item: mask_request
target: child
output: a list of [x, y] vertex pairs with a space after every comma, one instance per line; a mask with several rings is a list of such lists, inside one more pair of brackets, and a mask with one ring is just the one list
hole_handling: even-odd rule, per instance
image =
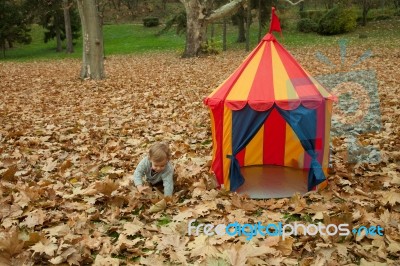
[[148, 156], [144, 157], [140, 162], [137, 167], [133, 175], [133, 181], [140, 193], [148, 187], [143, 185], [142, 177], [146, 176], [147, 181], [152, 185], [160, 184], [162, 182], [164, 190], [164, 196], [172, 196], [174, 184], [173, 179], [174, 170], [171, 163], [169, 161], [171, 156], [169, 148], [167, 144], [161, 143], [154, 143], [150, 148]]

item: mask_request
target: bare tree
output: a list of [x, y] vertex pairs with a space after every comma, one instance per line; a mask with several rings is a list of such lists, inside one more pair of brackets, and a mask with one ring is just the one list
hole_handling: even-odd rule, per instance
[[93, 79], [103, 79], [105, 75], [104, 74], [104, 59], [103, 40], [102, 25], [100, 16], [99, 11], [99, 4], [97, 0], [77, 0], [79, 13], [80, 15], [82, 27], [83, 47], [82, 64], [81, 73], [80, 75], [82, 79], [88, 78]]

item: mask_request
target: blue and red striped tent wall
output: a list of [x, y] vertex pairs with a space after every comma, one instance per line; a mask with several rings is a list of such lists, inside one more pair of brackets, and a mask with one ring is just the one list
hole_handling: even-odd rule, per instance
[[[318, 160], [326, 176], [329, 159], [330, 124], [332, 112], [332, 104], [335, 98], [303, 69], [292, 56], [277, 41], [271, 34], [267, 34], [259, 44], [231, 76], [207, 97], [204, 102], [210, 108], [213, 142], [213, 156], [212, 169], [216, 176], [219, 183], [229, 190], [230, 186], [230, 168], [233, 142], [232, 134], [238, 134], [242, 128], [234, 123], [235, 112], [243, 112], [249, 108], [257, 112], [263, 112], [270, 111], [269, 115], [252, 139], [235, 157], [238, 161], [240, 166], [263, 165], [277, 165], [308, 169], [311, 163], [311, 158], [304, 149], [298, 137], [290, 126], [277, 110], [289, 111], [304, 108], [315, 111], [309, 113], [313, 115], [307, 120], [313, 137]], [[326, 180], [311, 189], [321, 189], [327, 185]]]

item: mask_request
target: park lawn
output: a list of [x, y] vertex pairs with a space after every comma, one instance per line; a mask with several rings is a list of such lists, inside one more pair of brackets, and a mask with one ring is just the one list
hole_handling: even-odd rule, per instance
[[[104, 35], [104, 47], [105, 55], [126, 54], [139, 54], [147, 52], [153, 52], [168, 51], [180, 54], [184, 51], [185, 43], [185, 35], [178, 35], [173, 29], [159, 36], [157, 34], [163, 27], [146, 28], [139, 24], [112, 24], [110, 25], [104, 25], [103, 31]], [[380, 21], [372, 21], [365, 27], [358, 27], [355, 31], [350, 33], [332, 36], [323, 36], [313, 33], [304, 33], [298, 32], [292, 28], [282, 30], [283, 34], [275, 34], [280, 42], [288, 48], [336, 46], [339, 39], [345, 39], [349, 41], [349, 44], [357, 46], [374, 46], [378, 43], [385, 46], [392, 47], [397, 47], [400, 40], [400, 17], [395, 19]], [[44, 29], [37, 25], [32, 25], [32, 43], [28, 45], [18, 45], [14, 48], [6, 51], [6, 57], [0, 56], [0, 60], [24, 61], [54, 59], [75, 58], [80, 58], [82, 53], [82, 40], [81, 36], [76, 42], [74, 54], [58, 53], [55, 50], [56, 44], [54, 40], [47, 43], [43, 42]], [[227, 31], [227, 49], [232, 49], [245, 50], [245, 43], [236, 43], [237, 35], [237, 27], [228, 24]], [[211, 47], [218, 51], [222, 51], [222, 24], [216, 24], [213, 38], [209, 27], [208, 33], [208, 37], [212, 42]], [[254, 48], [258, 42], [258, 28], [254, 24], [251, 30], [251, 40], [250, 49]], [[360, 38], [360, 35], [366, 35], [368, 38]], [[264, 29], [262, 36], [266, 33]]]
[[[149, 51], [183, 51], [185, 43], [184, 35], [179, 36], [172, 31], [160, 36], [155, 36], [162, 27], [149, 28], [145, 28], [141, 25], [137, 24], [115, 24], [113, 25], [104, 25], [103, 29], [104, 43], [104, 51], [105, 55], [122, 54], [141, 53]], [[80, 58], [82, 54], [82, 37], [75, 41], [76, 43], [74, 47], [76, 53], [70, 54], [63, 52], [58, 53], [55, 51], [56, 45], [55, 40], [45, 43], [43, 41], [44, 29], [38, 25], [33, 25], [31, 31], [32, 43], [28, 45], [23, 45], [17, 44], [15, 48], [6, 51], [6, 58], [0, 56], [0, 60], [11, 60], [24, 61], [54, 59], [75, 58]]]

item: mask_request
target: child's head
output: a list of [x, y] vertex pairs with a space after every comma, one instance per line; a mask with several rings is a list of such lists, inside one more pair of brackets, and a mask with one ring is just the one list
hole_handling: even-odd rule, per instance
[[157, 172], [161, 172], [165, 167], [170, 159], [171, 155], [170, 149], [169, 148], [167, 144], [163, 143], [155, 143], [150, 147], [149, 154], [149, 160], [151, 161], [152, 165], [152, 169], [156, 171]]

